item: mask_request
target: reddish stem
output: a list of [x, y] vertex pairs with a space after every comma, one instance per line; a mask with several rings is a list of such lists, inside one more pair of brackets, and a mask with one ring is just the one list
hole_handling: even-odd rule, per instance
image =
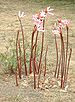
[[[44, 39], [44, 31], [42, 34], [42, 44], [40, 57], [38, 69], [38, 75], [39, 76], [40, 76], [40, 70], [42, 58], [43, 51]], [[38, 88], [39, 88], [39, 81], [40, 81], [39, 77], [38, 76]]]
[[[42, 42], [41, 51], [39, 63], [38, 68], [38, 88], [39, 88], [40, 76], [40, 70], [42, 58], [43, 51], [44, 41], [44, 32], [42, 32]], [[44, 28], [45, 22], [45, 18], [43, 21], [43, 30]]]
[[25, 72], [25, 75], [27, 75], [27, 71], [26, 60], [26, 52], [24, 46], [24, 33], [22, 23], [20, 18], [18, 17], [19, 20], [22, 33], [23, 46], [24, 59]]
[[19, 59], [18, 57], [19, 67], [19, 76], [21, 80], [22, 67], [21, 58], [21, 52], [20, 41], [18, 40], [19, 53]]
[[72, 49], [70, 47], [70, 52], [68, 60], [67, 71], [67, 75], [68, 77], [68, 73], [70, 61], [72, 52]]
[[67, 73], [67, 69], [68, 57], [67, 59], [68, 55], [68, 26], [66, 25], [67, 32], [67, 36], [66, 47], [66, 56], [65, 69], [65, 75], [64, 79], [66, 82]]
[[36, 74], [38, 70], [37, 71], [37, 66], [36, 63], [37, 65], [36, 58], [36, 53], [37, 43], [38, 35], [38, 31], [37, 31], [35, 43], [34, 54], [34, 60], [35, 68]]
[[60, 57], [58, 67], [57, 78], [59, 78], [59, 74], [61, 65], [61, 54]]
[[19, 29], [17, 32], [16, 45], [16, 50], [17, 62], [18, 70], [19, 74], [19, 78], [21, 78], [20, 71], [20, 67], [19, 60], [18, 49], [18, 45], [19, 33]]
[[57, 59], [56, 62], [56, 67], [54, 77], [56, 77], [58, 64], [58, 47], [56, 38], [56, 34], [55, 36], [55, 40], [56, 50], [56, 55]]
[[34, 89], [36, 89], [36, 71], [35, 67], [36, 69], [35, 60], [35, 56], [33, 59], [33, 66], [34, 78]]
[[18, 80], [17, 75], [18, 77], [17, 73], [17, 69], [15, 73], [16, 82], [16, 86], [18, 86]]
[[26, 53], [24, 48], [24, 60], [25, 70], [25, 74], [27, 77], [27, 71], [26, 60], [26, 54], [25, 56]]
[[46, 75], [46, 70], [47, 60], [47, 56], [48, 48], [48, 44], [46, 49], [45, 56], [45, 61], [44, 72], [44, 78]]
[[66, 66], [67, 64], [67, 60], [68, 48], [68, 26], [66, 24], [67, 34], [67, 38], [66, 49]]
[[34, 48], [33, 44], [34, 34], [36, 31], [36, 27], [35, 25], [32, 33], [31, 46], [31, 50], [30, 59], [30, 63], [29, 72], [31, 75], [32, 71], [32, 64], [33, 52], [33, 48]]
[[64, 72], [65, 62], [65, 56], [64, 47], [64, 43], [62, 33], [61, 29], [60, 27], [61, 34], [60, 32], [61, 42], [61, 88], [64, 88], [64, 78], [63, 80], [64, 76]]

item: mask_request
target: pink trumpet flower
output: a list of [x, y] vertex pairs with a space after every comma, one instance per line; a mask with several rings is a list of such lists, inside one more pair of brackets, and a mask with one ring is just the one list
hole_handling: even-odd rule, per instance
[[43, 19], [46, 17], [46, 13], [42, 10], [42, 12], [40, 12], [40, 18]]
[[43, 24], [43, 20], [41, 20], [39, 19], [36, 25], [37, 27], [37, 31], [41, 31], [44, 32]]
[[20, 12], [19, 10], [18, 15], [19, 16], [17, 17], [22, 18], [26, 16], [24, 12]]
[[59, 37], [60, 33], [60, 31], [58, 27], [57, 29], [53, 29], [52, 32], [54, 35], [58, 35]]
[[60, 30], [59, 26], [56, 26], [56, 22], [53, 27], [52, 32], [55, 36], [56, 35], [60, 36]]
[[69, 26], [70, 21], [66, 19], [62, 20], [63, 19], [59, 19], [58, 22], [61, 26], [66, 26], [64, 25]]
[[45, 12], [48, 14], [53, 16], [54, 15], [51, 11], [55, 10], [53, 9], [51, 9], [50, 6], [46, 8]]
[[43, 24], [43, 20], [38, 18], [37, 14], [35, 15], [33, 15], [34, 24], [36, 25], [37, 29], [37, 31], [41, 31], [44, 32]]
[[47, 14], [54, 15], [54, 14], [50, 12], [54, 10], [49, 8], [51, 7], [47, 7], [46, 9], [41, 11], [40, 13], [33, 15], [32, 19], [33, 19], [35, 26], [36, 24], [37, 30], [37, 31], [41, 31], [44, 32], [45, 31], [43, 25], [44, 25], [43, 22], [45, 18], [47, 15]]

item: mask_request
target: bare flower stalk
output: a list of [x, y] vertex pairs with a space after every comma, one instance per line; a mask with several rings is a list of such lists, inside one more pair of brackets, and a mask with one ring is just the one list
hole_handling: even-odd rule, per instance
[[61, 65], [61, 54], [60, 57], [58, 66], [57, 77], [58, 78], [59, 78], [59, 74]]
[[26, 51], [24, 47], [24, 60], [25, 70], [25, 74], [27, 77], [27, 70], [26, 59]]
[[20, 17], [18, 15], [18, 17], [20, 24], [22, 35], [23, 47], [24, 59], [25, 72], [26, 77], [27, 75], [27, 71], [26, 58], [26, 53], [24, 45], [24, 33], [22, 23]]
[[[38, 68], [38, 88], [39, 88], [40, 76], [39, 78], [40, 74], [40, 70], [42, 59], [43, 50], [44, 44], [44, 32], [42, 32], [42, 42], [41, 51], [39, 63]], [[45, 22], [45, 18], [43, 21], [43, 30], [44, 28]]]
[[15, 73], [16, 82], [16, 86], [18, 86], [18, 76], [17, 69]]
[[21, 58], [21, 52], [20, 41], [18, 39], [18, 43], [19, 51], [19, 59], [18, 57], [19, 63], [19, 68], [20, 72], [19, 70], [20, 79], [21, 77], [22, 69]]
[[56, 34], [53, 36], [55, 36], [55, 40], [56, 50], [56, 59], [57, 57], [56, 63], [56, 67], [54, 77], [56, 77], [58, 65], [58, 47], [56, 38]]
[[33, 59], [33, 66], [34, 78], [34, 89], [36, 89], [36, 69], [35, 60], [35, 56]]
[[29, 72], [31, 75], [32, 71], [32, 64], [33, 54], [33, 50], [34, 46], [33, 45], [34, 35], [36, 31], [36, 27], [35, 25], [32, 33], [31, 44], [31, 50], [30, 59], [30, 63]]
[[37, 32], [35, 42], [34, 54], [34, 58], [35, 70], [37, 74], [38, 72], [37, 62], [36, 59], [36, 54], [37, 44], [38, 34], [38, 30]]
[[67, 34], [67, 38], [66, 49], [66, 64], [67, 66], [67, 61], [68, 49], [68, 26], [66, 24]]
[[66, 26], [67, 31], [67, 35], [66, 48], [66, 61], [65, 65], [66, 63], [65, 68], [65, 75], [64, 80], [66, 81], [67, 74], [67, 70], [68, 58], [68, 29], [69, 29], [67, 25]]
[[68, 60], [67, 71], [67, 75], [68, 77], [68, 73], [70, 61], [72, 52], [72, 49], [70, 47], [70, 52]]
[[17, 32], [16, 45], [16, 51], [17, 63], [19, 76], [20, 80], [21, 78], [21, 73], [20, 70], [21, 72], [20, 68], [20, 64], [18, 51], [18, 47], [19, 35], [19, 29]]
[[64, 87], [64, 75], [65, 63], [65, 56], [64, 43], [62, 34], [61, 27], [60, 29], [61, 33], [60, 31], [61, 43], [61, 86], [62, 90]]
[[46, 70], [47, 60], [47, 56], [48, 48], [48, 44], [46, 49], [45, 56], [45, 61], [44, 72], [44, 80], [46, 75]]
[[[42, 59], [43, 50], [44, 40], [44, 31], [42, 34], [42, 42], [41, 51], [39, 63], [38, 70], [38, 76], [39, 76], [40, 72], [41, 63]], [[40, 81], [39, 77], [38, 78], [38, 89], [39, 87], [39, 81]]]

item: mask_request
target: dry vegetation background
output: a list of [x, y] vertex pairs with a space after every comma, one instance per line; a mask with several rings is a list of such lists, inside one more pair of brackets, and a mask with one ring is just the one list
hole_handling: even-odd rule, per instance
[[[33, 81], [32, 76], [27, 77], [24, 77], [22, 81], [21, 79], [18, 87], [15, 86], [15, 79], [14, 75], [10, 76], [9, 74], [4, 74], [2, 65], [0, 61], [0, 102], [75, 102], [75, 0], [51, 0], [47, 2], [46, 0], [24, 0], [0, 0], [0, 53], [5, 53], [7, 50], [7, 48], [11, 49], [11, 47], [15, 48], [16, 33], [19, 27], [19, 22], [17, 16], [19, 10], [24, 11], [26, 15], [26, 16], [23, 21], [24, 28], [25, 34], [25, 41], [26, 45], [30, 47], [30, 42], [32, 30], [33, 28], [32, 15], [40, 11], [46, 7], [49, 6], [54, 9], [54, 14], [56, 15], [52, 17], [48, 17], [45, 27], [46, 30], [45, 35], [45, 43], [44, 48], [47, 43], [49, 46], [47, 61], [47, 78], [51, 78], [50, 79], [53, 77], [53, 73], [55, 68], [56, 54], [55, 49], [54, 38], [52, 34], [51, 33], [51, 29], [54, 22], [56, 22], [59, 17], [70, 19], [71, 21], [69, 32], [69, 47], [72, 47], [72, 55], [70, 67], [69, 72], [69, 80], [68, 85], [69, 83], [69, 88], [67, 93], [64, 93], [60, 91], [60, 88], [50, 88], [43, 90], [38, 89], [34, 90], [33, 89]], [[9, 52], [9, 56], [11, 53], [12, 52]], [[40, 34], [39, 37], [40, 39]], [[59, 38], [58, 39], [59, 41]]]

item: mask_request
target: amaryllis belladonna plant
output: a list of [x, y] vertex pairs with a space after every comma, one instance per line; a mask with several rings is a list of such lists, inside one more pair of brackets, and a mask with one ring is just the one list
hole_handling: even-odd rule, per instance
[[[45, 56], [44, 67], [42, 61], [44, 45], [44, 41], [45, 25], [46, 19], [44, 19], [48, 16], [46, 15], [55, 15], [51, 12], [54, 10], [49, 7], [48, 7], [46, 8], [40, 12], [32, 16], [34, 17], [32, 17], [34, 24], [34, 26], [31, 38], [31, 41], [30, 60], [29, 73], [30, 75], [33, 71], [34, 75], [34, 88], [35, 90], [37, 86], [39, 89], [40, 84], [40, 80], [41, 72], [42, 69], [40, 68], [45, 68], [43, 69], [44, 71], [44, 78], [45, 80], [46, 72], [47, 56], [48, 48], [48, 44], [46, 48]], [[70, 62], [72, 50], [71, 47], [69, 52], [69, 42], [68, 38], [69, 39], [68, 35], [69, 29], [69, 25], [70, 21], [66, 19], [64, 20], [63, 21], [60, 17], [60, 19], [58, 19], [58, 23], [56, 25], [56, 23], [54, 24], [52, 32], [54, 35], [56, 50], [56, 65], [54, 77], [60, 78], [59, 77], [60, 74], [61, 76], [61, 88], [65, 88], [67, 83], [68, 73]], [[25, 70], [25, 75], [29, 74], [28, 73], [27, 73], [26, 56], [26, 50], [24, 46], [25, 43], [24, 38], [24, 32], [22, 22], [22, 18], [26, 16], [25, 15], [24, 12], [20, 12], [19, 10], [18, 17], [20, 24], [20, 28], [17, 32], [16, 47], [17, 64], [17, 69], [15, 74], [16, 78], [16, 84], [18, 87], [18, 74], [20, 79], [21, 78], [22, 70], [22, 55], [20, 37], [20, 32], [22, 36], [23, 55]], [[41, 47], [40, 52], [39, 61], [37, 61], [37, 54], [36, 54], [38, 43], [38, 36], [40, 31], [41, 33], [40, 32], [41, 36]], [[63, 27], [66, 27], [66, 33], [67, 31], [66, 38], [66, 44], [63, 42], [65, 42], [64, 40], [63, 31]], [[59, 46], [57, 38], [58, 35], [60, 38], [60, 43], [61, 47], [60, 50], [60, 54], [59, 51]], [[36, 75], [37, 73], [38, 77], [37, 76]], [[37, 77], [37, 81], [36, 78], [36, 77]]]
[[[38, 70], [38, 86], [39, 88], [39, 84], [40, 78], [39, 80], [40, 73], [40, 69], [41, 71], [40, 67], [41, 69], [42, 59], [43, 50], [44, 42], [44, 37], [45, 27], [44, 29], [45, 25], [45, 19], [48, 14], [50, 15], [54, 15], [54, 14], [50, 12], [54, 10], [49, 7], [47, 7], [47, 8], [43, 10], [37, 14], [33, 15], [34, 27], [32, 35], [31, 44], [31, 49], [30, 62], [30, 67], [29, 72], [32, 73], [32, 64], [34, 67], [33, 66], [34, 71]], [[36, 49], [37, 45], [38, 33], [41, 32], [42, 32], [42, 39], [41, 37], [42, 40], [41, 45], [42, 43], [41, 50], [39, 61], [38, 63], [36, 61]], [[36, 35], [35, 43], [33, 45], [34, 36], [35, 32], [37, 32]], [[36, 78], [35, 73], [37, 72], [34, 72], [34, 85], [37, 85], [35, 84], [36, 80], [35, 82]], [[45, 57], [45, 68], [46, 67], [46, 58]], [[37, 66], [36, 68], [37, 64], [36, 66], [36, 62], [38, 64], [38, 68]], [[45, 69], [45, 72], [43, 73], [46, 73], [46, 68]], [[35, 88], [36, 86], [33, 87]]]
[[[72, 49], [70, 49], [70, 53], [68, 57], [68, 41], [69, 43], [68, 39], [68, 35], [69, 25], [70, 21], [69, 20], [65, 20], [59, 19], [58, 21], [58, 25], [55, 27], [54, 27], [52, 31], [55, 37], [55, 41], [56, 49], [57, 56], [56, 67], [54, 76], [56, 77], [56, 74], [58, 79], [59, 75], [59, 71], [61, 67], [61, 88], [65, 88], [67, 81], [68, 72], [69, 66], [68, 66], [70, 62], [71, 55], [72, 51]], [[61, 47], [60, 56], [58, 53], [58, 44], [56, 39], [56, 35], [59, 35], [60, 37], [61, 43]], [[66, 44], [65, 46], [64, 40], [62, 32], [63, 27], [66, 27], [67, 33], [66, 40]], [[59, 63], [58, 61], [59, 59]], [[66, 46], [66, 49], [65, 47]]]

